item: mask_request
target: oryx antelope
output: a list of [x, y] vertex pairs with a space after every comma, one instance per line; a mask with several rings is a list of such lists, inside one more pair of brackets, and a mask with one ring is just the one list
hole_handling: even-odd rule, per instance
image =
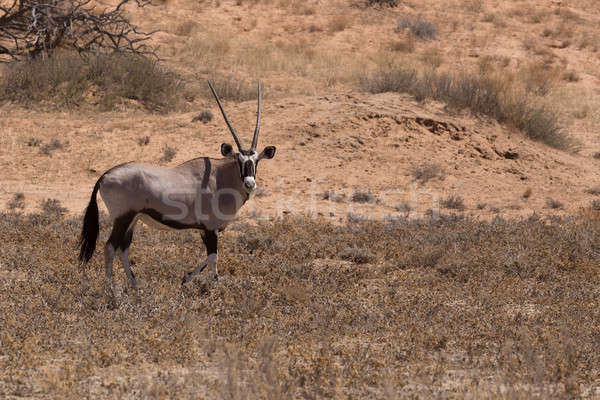
[[222, 160], [205, 157], [196, 158], [172, 168], [143, 165], [131, 162], [115, 166], [104, 173], [95, 184], [85, 213], [81, 235], [79, 260], [85, 264], [90, 260], [94, 252], [99, 231], [99, 221], [96, 197], [99, 190], [113, 223], [112, 231], [104, 249], [105, 272], [108, 281], [112, 281], [112, 267], [115, 253], [119, 253], [125, 271], [132, 286], [137, 287], [136, 279], [131, 269], [128, 256], [135, 223], [139, 217], [149, 223], [176, 229], [198, 229], [202, 231], [202, 236], [207, 252], [207, 258], [196, 268], [184, 276], [182, 284], [188, 281], [210, 264], [217, 280], [217, 253], [218, 233], [228, 225], [256, 187], [256, 173], [259, 160], [273, 158], [276, 151], [275, 146], [267, 146], [260, 154], [256, 152], [261, 120], [261, 88], [258, 84], [258, 102], [256, 127], [250, 149], [244, 150], [240, 138], [230, 122], [212, 83], [208, 83], [239, 151], [235, 152], [230, 144], [225, 143], [221, 145]]

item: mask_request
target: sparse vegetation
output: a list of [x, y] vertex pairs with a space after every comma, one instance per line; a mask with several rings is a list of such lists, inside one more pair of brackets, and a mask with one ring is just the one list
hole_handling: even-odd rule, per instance
[[600, 196], [600, 186], [598, 186], [588, 189], [586, 189], [585, 192], [589, 194], [596, 195]]
[[60, 140], [56, 139], [52, 139], [50, 142], [40, 147], [40, 153], [46, 155], [50, 156], [51, 155], [53, 151], [62, 149], [66, 146]]
[[407, 214], [414, 210], [416, 208], [409, 203], [404, 202], [404, 203], [397, 204], [394, 208], [396, 209], [396, 211], [402, 212]]
[[405, 36], [405, 38], [392, 41], [389, 46], [392, 51], [407, 53], [411, 53], [415, 51], [415, 46], [416, 48], [415, 42], [414, 35], [410, 34]]
[[14, 194], [12, 199], [7, 203], [7, 209], [10, 210], [21, 210], [25, 208], [25, 197], [24, 193], [20, 192]]
[[340, 203], [346, 201], [346, 195], [343, 193], [337, 193], [333, 190], [326, 190], [322, 195], [322, 199]]
[[50, 217], [61, 217], [65, 215], [69, 210], [62, 206], [59, 200], [55, 199], [46, 199], [41, 203], [40, 207], [43, 215]]
[[350, 198], [351, 201], [361, 203], [371, 203], [371, 204], [376, 202], [376, 196], [369, 190], [354, 190]]
[[421, 39], [428, 40], [432, 40], [436, 38], [438, 30], [436, 26], [432, 23], [423, 19], [421, 16], [416, 17], [405, 17], [399, 20], [397, 24], [396, 31], [401, 32], [407, 29], [415, 36]]
[[177, 149], [166, 144], [162, 147], [161, 152], [162, 150], [162, 155], [160, 159], [160, 162], [171, 162], [177, 153]]
[[32, 147], [38, 147], [42, 144], [42, 140], [38, 138], [34, 137], [30, 137], [27, 142], [27, 146]]
[[330, 20], [329, 25], [329, 31], [333, 33], [340, 32], [348, 28], [349, 27], [351, 22], [348, 16], [349, 15], [343, 14], [333, 16]]
[[426, 162], [421, 164], [414, 164], [411, 166], [410, 173], [413, 180], [424, 184], [433, 179], [439, 179], [443, 180], [445, 175], [445, 171], [439, 164], [432, 162]]
[[564, 204], [561, 202], [557, 200], [555, 200], [551, 198], [547, 198], [546, 201], [546, 207], [550, 209], [562, 209], [564, 208]]
[[398, 4], [398, 0], [366, 0], [368, 6], [378, 5], [382, 6], [383, 5], [392, 7], [396, 7]]
[[443, 208], [456, 210], [460, 211], [464, 211], [466, 208], [464, 201], [461, 196], [455, 195], [451, 195], [446, 198], [441, 200], [440, 204]]
[[94, 55], [85, 60], [75, 53], [61, 52], [52, 57], [35, 59], [12, 63], [7, 66], [6, 73], [0, 80], [0, 101], [9, 100], [24, 103], [44, 103], [49, 101], [60, 106], [77, 107], [86, 102], [90, 102], [110, 111], [124, 102], [134, 100], [139, 102], [147, 109], [155, 111], [168, 111], [176, 108], [180, 100], [180, 92], [183, 87], [182, 81], [174, 74], [154, 60], [141, 56], [121, 54], [108, 55], [104, 54]]
[[[600, 220], [597, 212], [584, 217], [482, 221], [441, 215], [438, 220], [397, 220], [391, 223], [368, 221], [339, 226], [304, 218], [288, 218], [266, 223], [245, 235], [254, 244], [241, 246], [237, 233], [226, 231], [220, 243], [221, 281], [216, 285], [205, 272], [187, 287], [180, 287], [181, 276], [198, 263], [197, 233], [141, 229], [136, 232], [133, 270], [146, 287], [136, 293], [124, 289], [126, 282], [122, 268], [115, 268], [115, 288], [112, 292], [104, 282], [103, 257], [96, 254], [88, 268], [82, 270], [73, 260], [81, 220], [77, 218], [40, 220], [37, 215], [0, 214], [2, 246], [0, 309], [3, 320], [0, 375], [11, 378], [2, 388], [4, 394], [72, 398], [120, 398], [135, 392], [138, 397], [154, 397], [158, 393], [176, 393], [177, 398], [191, 398], [203, 392], [207, 398], [268, 398], [335, 397], [335, 392], [359, 398], [414, 397], [494, 397], [502, 391], [510, 391], [512, 398], [570, 398], [593, 392], [596, 384], [592, 371], [600, 364], [595, 337], [599, 329], [597, 285]], [[368, 249], [367, 265], [338, 261], [347, 248]], [[102, 217], [101, 233], [109, 229], [107, 217]], [[424, 379], [423, 372], [435, 369], [435, 374]]]
[[142, 137], [138, 137], [137, 141], [138, 145], [138, 146], [142, 147], [148, 145], [150, 142], [150, 137], [148, 136], [144, 136]]
[[[211, 80], [220, 98], [223, 100], [239, 102], [251, 100], [256, 100], [257, 92], [257, 88], [255, 85], [251, 85], [245, 81], [230, 76], [222, 75], [217, 75]], [[207, 99], [214, 99], [212, 93], [206, 87], [204, 94]], [[263, 97], [264, 95], [264, 87], [263, 89]]]
[[344, 249], [339, 253], [340, 258], [360, 264], [370, 263], [375, 261], [375, 256], [365, 247], [348, 247]]
[[211, 111], [209, 110], [203, 110], [197, 115], [192, 119], [192, 122], [200, 121], [201, 122], [205, 123], [205, 124], [209, 122], [213, 119], [213, 115]]
[[418, 73], [415, 69], [396, 64], [381, 66], [377, 72], [363, 76], [361, 80], [361, 87], [373, 93], [378, 93], [391, 91], [404, 92], [414, 95], [420, 101], [430, 98], [446, 102], [449, 106], [459, 109], [469, 109], [472, 113], [487, 115], [502, 123], [509, 124], [519, 129], [532, 139], [560, 149], [567, 150], [574, 144], [560, 125], [557, 114], [543, 105], [528, 97], [526, 93], [520, 93], [518, 88], [499, 77], [462, 73], [450, 73], [427, 70]]

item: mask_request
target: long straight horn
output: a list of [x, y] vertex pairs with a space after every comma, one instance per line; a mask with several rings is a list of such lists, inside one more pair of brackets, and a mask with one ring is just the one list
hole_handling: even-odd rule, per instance
[[231, 132], [240, 152], [242, 151], [242, 145], [237, 133], [230, 122], [226, 113], [216, 92], [211, 82], [209, 81], [208, 80], [208, 84], [216, 100], [222, 114], [227, 125]]
[[257, 117], [257, 121], [255, 130], [252, 143], [251, 150], [256, 150], [258, 139], [259, 132], [260, 128], [261, 110], [261, 84], [259, 80], [258, 87], [258, 104]]

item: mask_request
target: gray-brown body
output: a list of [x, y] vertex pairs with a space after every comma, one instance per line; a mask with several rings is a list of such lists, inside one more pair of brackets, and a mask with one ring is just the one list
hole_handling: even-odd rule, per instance
[[259, 154], [256, 150], [260, 125], [261, 103], [261, 91], [259, 83], [257, 121], [251, 148], [244, 151], [241, 141], [230, 122], [213, 87], [209, 82], [217, 103], [238, 147], [239, 152], [235, 152], [230, 144], [222, 143], [221, 148], [222, 159], [203, 157], [193, 159], [175, 167], [169, 168], [133, 163], [125, 163], [112, 168], [103, 174], [95, 184], [84, 218], [80, 241], [79, 259], [83, 263], [89, 262], [95, 250], [99, 229], [98, 209], [96, 197], [99, 191], [113, 222], [112, 231], [104, 249], [106, 275], [108, 280], [112, 281], [114, 255], [118, 253], [131, 285], [135, 288], [137, 284], [129, 263], [129, 250], [136, 221], [141, 218], [151, 225], [181, 229], [198, 229], [202, 231], [202, 238], [207, 251], [207, 257], [198, 267], [184, 276], [184, 284], [208, 265], [213, 265], [215, 280], [217, 276], [218, 235], [236, 216], [238, 211], [256, 188], [256, 168], [260, 160], [273, 158], [276, 151], [275, 146], [268, 146]]

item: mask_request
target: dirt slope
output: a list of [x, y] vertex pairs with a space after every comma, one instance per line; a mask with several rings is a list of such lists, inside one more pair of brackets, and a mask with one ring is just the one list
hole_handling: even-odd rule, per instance
[[[395, 94], [371, 95], [349, 91], [318, 97], [295, 97], [265, 102], [260, 145], [277, 145], [278, 151], [275, 159], [261, 164], [258, 183], [263, 190], [244, 210], [255, 215], [279, 215], [284, 212], [301, 213], [334, 213], [334, 218], [345, 217], [350, 212], [383, 217], [388, 214], [404, 215], [407, 210], [396, 211], [396, 206], [406, 204], [416, 208], [411, 213], [416, 216], [436, 207], [435, 202], [456, 194], [463, 199], [468, 212], [480, 215], [525, 215], [558, 211], [546, 208], [548, 198], [564, 203], [564, 212], [574, 212], [595, 197], [584, 192], [599, 182], [599, 161], [555, 150], [529, 140], [517, 132], [511, 132], [489, 120], [448, 114], [442, 105], [434, 103], [420, 105], [407, 96]], [[131, 160], [153, 164], [160, 163], [161, 149], [167, 145], [177, 149], [175, 159], [163, 165], [175, 165], [190, 158], [206, 155], [216, 157], [221, 142], [232, 140], [215, 106], [206, 104], [216, 117], [209, 123], [192, 122], [195, 112], [160, 116], [143, 113], [65, 114], [15, 111], [1, 121], [3, 133], [2, 147], [11, 150], [0, 155], [3, 176], [0, 194], [0, 203], [7, 203], [16, 192], [24, 192], [27, 205], [33, 209], [45, 198], [56, 198], [74, 214], [84, 209], [95, 180], [112, 165]], [[237, 128], [248, 141], [253, 129], [255, 102], [226, 105]], [[68, 143], [65, 148], [52, 151], [50, 155], [41, 154], [40, 147], [27, 145], [31, 137], [40, 138], [44, 144], [55, 138]], [[440, 175], [424, 183], [414, 180], [414, 168], [429, 164], [438, 165]], [[379, 201], [363, 205], [349, 200], [354, 190], [371, 191]], [[331, 190], [348, 197], [342, 202], [323, 201], [323, 194]], [[150, 137], [149, 145], [138, 146], [138, 137]], [[531, 188], [530, 198], [522, 197]]]

